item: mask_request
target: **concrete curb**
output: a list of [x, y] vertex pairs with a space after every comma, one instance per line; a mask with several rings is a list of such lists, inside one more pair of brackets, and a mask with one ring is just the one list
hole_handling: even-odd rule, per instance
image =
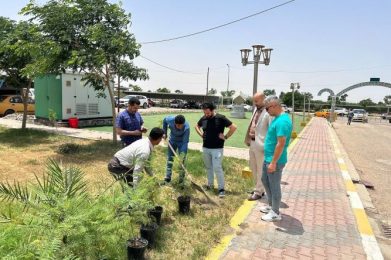
[[361, 236], [363, 247], [367, 255], [367, 259], [380, 260], [384, 259], [369, 221], [369, 219], [365, 211], [364, 206], [357, 191], [356, 187], [353, 182], [350, 173], [349, 169], [342, 155], [343, 155], [342, 151], [347, 155], [341, 143], [337, 143], [338, 138], [336, 134], [331, 125], [330, 125], [329, 129], [329, 133], [333, 146], [335, 154], [337, 158], [342, 177], [344, 179], [347, 192], [350, 202], [356, 221], [359, 232]]

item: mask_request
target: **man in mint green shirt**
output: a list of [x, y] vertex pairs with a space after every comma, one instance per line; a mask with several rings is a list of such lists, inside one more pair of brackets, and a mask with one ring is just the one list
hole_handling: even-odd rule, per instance
[[268, 201], [268, 205], [261, 208], [261, 212], [268, 214], [262, 216], [262, 220], [267, 221], [278, 221], [282, 219], [279, 211], [281, 200], [281, 177], [283, 169], [287, 161], [287, 148], [289, 144], [292, 130], [292, 123], [290, 118], [282, 109], [280, 100], [275, 96], [268, 96], [265, 101], [265, 107], [270, 116], [274, 116], [274, 119], [269, 126], [264, 145], [264, 161], [262, 175], [261, 179], [266, 191]]

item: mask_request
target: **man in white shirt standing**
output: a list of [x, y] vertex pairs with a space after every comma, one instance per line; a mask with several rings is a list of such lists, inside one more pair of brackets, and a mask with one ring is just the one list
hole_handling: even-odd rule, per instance
[[270, 123], [272, 119], [268, 113], [264, 108], [265, 93], [261, 92], [257, 92], [253, 97], [253, 103], [255, 107], [247, 132], [245, 139], [245, 143], [249, 148], [249, 160], [250, 168], [253, 174], [255, 185], [253, 192], [248, 199], [250, 201], [254, 201], [260, 199], [264, 193], [265, 189], [264, 188], [261, 180], [263, 163], [264, 159], [264, 142], [268, 129]]
[[152, 172], [150, 168], [150, 157], [152, 153], [154, 146], [158, 145], [161, 141], [163, 137], [164, 133], [163, 129], [159, 128], [153, 128], [150, 133], [148, 138], [141, 139], [134, 142], [128, 146], [118, 151], [110, 161], [108, 165], [108, 170], [116, 179], [120, 179], [126, 182], [130, 186], [135, 187], [140, 180], [140, 175], [144, 168], [149, 175], [152, 175]]

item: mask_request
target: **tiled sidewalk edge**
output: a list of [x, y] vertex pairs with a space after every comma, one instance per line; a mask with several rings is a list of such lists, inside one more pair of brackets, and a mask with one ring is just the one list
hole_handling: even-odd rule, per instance
[[[225, 235], [221, 240], [219, 244], [211, 250], [209, 254], [206, 258], [208, 260], [216, 260], [220, 258], [231, 242], [235, 238], [237, 230], [238, 232], [241, 225], [250, 213], [256, 204], [256, 201], [251, 201], [245, 200], [241, 207], [237, 211], [231, 219], [230, 226], [233, 230], [232, 234]], [[288, 153], [294, 148], [298, 141], [305, 132], [310, 125], [312, 121], [312, 119], [304, 128], [297, 137], [290, 144], [288, 148]]]

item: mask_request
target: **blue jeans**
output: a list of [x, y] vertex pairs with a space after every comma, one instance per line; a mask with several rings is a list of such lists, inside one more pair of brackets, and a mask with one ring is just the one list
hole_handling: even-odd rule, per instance
[[220, 190], [224, 190], [225, 183], [224, 182], [224, 174], [222, 166], [223, 154], [223, 148], [217, 149], [215, 149], [203, 148], [203, 160], [207, 171], [208, 185], [213, 188], [214, 182], [214, 174], [216, 174], [218, 185], [218, 189]]
[[[173, 142], [169, 141], [172, 147], [177, 154], [183, 159], [182, 163], [185, 164], [185, 162], [187, 151], [187, 146], [186, 146], [181, 143]], [[171, 180], [173, 163], [174, 158], [174, 154], [168, 146], [167, 155], [167, 156], [166, 177], [164, 178]], [[185, 174], [184, 170], [180, 165], [180, 171], [179, 180], [181, 183], [184, 179]]]
[[266, 192], [268, 201], [268, 205], [272, 207], [273, 211], [278, 214], [279, 214], [279, 210], [281, 201], [282, 194], [281, 196], [281, 178], [283, 169], [285, 165], [286, 164], [277, 164], [276, 170], [272, 173], [267, 173], [267, 169], [270, 164], [271, 163], [264, 162], [263, 165], [262, 177], [261, 178], [263, 184]]

